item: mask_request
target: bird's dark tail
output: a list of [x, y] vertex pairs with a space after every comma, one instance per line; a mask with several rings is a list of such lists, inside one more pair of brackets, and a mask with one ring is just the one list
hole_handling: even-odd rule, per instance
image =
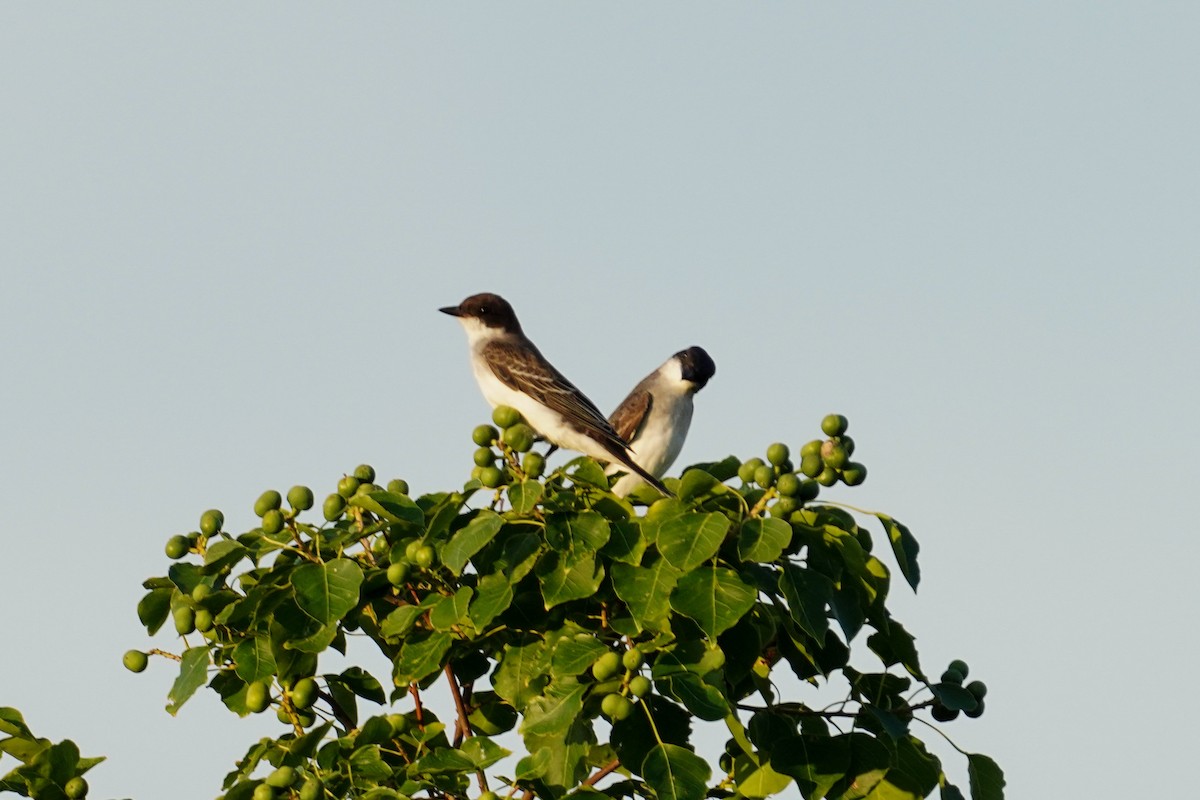
[[613, 459], [616, 464], [634, 473], [666, 497], [676, 497], [660, 481], [632, 460], [627, 454], [621, 453], [613, 453]]

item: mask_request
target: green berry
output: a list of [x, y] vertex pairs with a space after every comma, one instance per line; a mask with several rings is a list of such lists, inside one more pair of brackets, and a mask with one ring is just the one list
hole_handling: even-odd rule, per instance
[[755, 473], [759, 467], [763, 466], [764, 462], [761, 458], [755, 457], [746, 461], [739, 467], [738, 476], [743, 482], [748, 484], [754, 482]]
[[488, 790], [480, 794], [477, 800], [499, 800], [499, 797], [496, 792]]
[[191, 593], [192, 600], [200, 601], [209, 596], [212, 592], [212, 587], [206, 583], [198, 583], [193, 589]]
[[501, 437], [503, 442], [517, 452], [528, 452], [532, 447], [534, 443], [535, 433], [531, 427], [523, 423], [519, 423], [505, 429]]
[[987, 693], [987, 687], [985, 683], [979, 680], [975, 680], [966, 685], [965, 687], [976, 699], [981, 701]]
[[504, 472], [500, 469], [494, 466], [490, 466], [481, 468], [479, 479], [484, 486], [490, 488], [496, 488], [502, 485], [504, 481]]
[[324, 788], [322, 783], [317, 777], [309, 777], [303, 785], [299, 793], [299, 800], [320, 800], [324, 793]]
[[284, 519], [282, 513], [279, 509], [269, 509], [262, 517], [262, 529], [264, 534], [271, 535], [279, 533], [284, 528]]
[[481, 424], [474, 429], [472, 433], [472, 440], [477, 446], [484, 447], [490, 446], [499, 436], [498, 431], [492, 425]]
[[821, 488], [819, 483], [814, 480], [806, 480], [802, 482], [801, 492], [795, 498], [798, 502], [803, 503], [811, 501], [817, 498]]
[[275, 800], [276, 796], [275, 788], [265, 782], [256, 786], [251, 796], [252, 800]]
[[416, 554], [420, 548], [424, 546], [424, 543], [419, 539], [410, 540], [405, 547], [405, 558], [408, 562], [413, 563], [415, 562]]
[[326, 520], [332, 522], [341, 517], [346, 506], [346, 500], [341, 494], [333, 493], [328, 496], [324, 502], [323, 507], [323, 514]]
[[857, 486], [864, 482], [867, 474], [867, 469], [862, 464], [855, 462], [847, 462], [843, 469], [841, 477], [844, 483], [849, 486]]
[[620, 668], [621, 662], [621, 658], [615, 651], [607, 651], [599, 656], [593, 664], [591, 670], [593, 675], [597, 681], [605, 681], [615, 676]]
[[207, 536], [212, 536], [219, 532], [223, 525], [224, 521], [223, 513], [219, 510], [215, 509], [206, 510], [201, 516], [200, 521], [200, 531]]
[[524, 458], [522, 464], [522, 468], [527, 477], [536, 479], [544, 473], [546, 465], [545, 459], [541, 454], [534, 452], [530, 452]]
[[944, 683], [956, 685], [961, 685], [965, 677], [960, 671], [953, 669], [947, 669], [941, 676], [941, 682]]
[[619, 694], [613, 693], [604, 697], [601, 703], [601, 710], [610, 720], [617, 721], [626, 719], [632, 711], [632, 702], [627, 698]]
[[309, 487], [301, 485], [296, 485], [291, 488], [288, 493], [287, 498], [289, 505], [294, 509], [298, 511], [304, 511], [310, 509], [314, 503], [314, 496], [312, 491]]
[[788, 459], [790, 452], [786, 444], [776, 442], [770, 445], [766, 450], [767, 461], [774, 466], [780, 466]]
[[339, 481], [337, 487], [338, 494], [347, 499], [354, 496], [361, 483], [359, 479], [352, 475], [345, 475]]
[[260, 681], [254, 681], [247, 685], [245, 702], [247, 709], [254, 713], [259, 713], [265, 710], [270, 704], [270, 696], [268, 688], [266, 684]]
[[776, 485], [777, 490], [780, 495], [787, 497], [793, 497], [799, 493], [802, 487], [802, 480], [793, 473], [788, 472], [779, 476]]
[[800, 450], [800, 455], [803, 460], [803, 456], [814, 455], [820, 455], [821, 450], [824, 440], [814, 439], [802, 446]]
[[68, 780], [63, 787], [64, 793], [69, 800], [79, 800], [85, 797], [88, 791], [89, 787], [85, 779], [80, 776], [75, 776]]
[[509, 406], [499, 405], [493, 410], [492, 417], [493, 422], [502, 429], [506, 429], [517, 424], [521, 421], [521, 414], [515, 409]]
[[793, 497], [781, 497], [771, 506], [770, 510], [771, 516], [786, 519], [799, 508], [799, 502]]
[[179, 635], [183, 636], [191, 633], [196, 630], [195, 619], [195, 612], [190, 606], [178, 606], [172, 613], [172, 617], [175, 629]]
[[828, 487], [834, 485], [838, 479], [838, 473], [834, 468], [826, 466], [816, 478], [816, 480], [820, 485]]
[[646, 677], [642, 675], [636, 675], [629, 681], [629, 692], [635, 697], [641, 698], [646, 696], [651, 690], [651, 681]]
[[431, 545], [422, 545], [416, 551], [414, 555], [413, 562], [419, 568], [425, 570], [429, 569], [436, 562], [436, 551]]
[[848, 456], [840, 443], [830, 442], [822, 450], [822, 457], [826, 467], [831, 467], [835, 469], [841, 469], [848, 461]]
[[828, 436], [840, 436], [844, 434], [848, 428], [848, 422], [847, 418], [839, 414], [829, 414], [822, 419], [821, 426], [822, 431]]
[[411, 568], [409, 563], [401, 561], [397, 561], [388, 566], [387, 573], [387, 581], [394, 586], [402, 586], [406, 584]]
[[314, 677], [304, 677], [296, 682], [291, 691], [291, 699], [294, 707], [300, 710], [305, 710], [312, 707], [318, 696], [318, 686]]
[[190, 548], [190, 543], [188, 537], [181, 535], [176, 535], [169, 538], [165, 547], [165, 554], [172, 559], [178, 559], [186, 555]]
[[977, 718], [983, 714], [985, 707], [985, 701], [982, 699], [978, 699], [976, 706], [972, 709], [968, 709], [964, 711], [967, 717], [972, 718]]
[[960, 712], [956, 709], [952, 710], [947, 708], [939, 703], [935, 703], [932, 707], [931, 712], [932, 716], [936, 721], [943, 722], [948, 722], [957, 718]]
[[965, 661], [960, 659], [956, 659], [951, 661], [947, 668], [949, 670], [953, 670], [959, 672], [964, 679], [969, 675], [969, 668]]
[[849, 456], [853, 455], [855, 448], [855, 442], [850, 436], [841, 436], [841, 443], [847, 454]]
[[775, 473], [773, 468], [767, 465], [763, 465], [755, 470], [754, 477], [754, 482], [764, 489], [773, 486], [775, 479]]
[[824, 463], [820, 454], [818, 453], [810, 453], [802, 456], [800, 467], [800, 472], [808, 478], [815, 478], [821, 473], [824, 468]]
[[203, 608], [195, 609], [194, 616], [194, 621], [195, 629], [201, 633], [205, 633], [213, 629], [214, 623], [214, 616], [210, 610]]
[[137, 673], [143, 672], [148, 666], [148, 655], [144, 652], [136, 650], [128, 650], [123, 657], [123, 664], [125, 668], [132, 672]]
[[479, 467], [490, 467], [494, 465], [495, 461], [495, 452], [489, 447], [479, 447], [474, 453], [473, 458], [474, 464]]
[[624, 652], [621, 657], [621, 661], [622, 665], [626, 671], [631, 672], [637, 671], [643, 665], [644, 658], [641, 652], [636, 649], [631, 649]]
[[254, 512], [258, 517], [262, 517], [270, 510], [280, 508], [282, 503], [282, 497], [278, 491], [272, 490], [267, 490], [261, 494], [254, 504]]
[[386, 488], [388, 492], [407, 496], [409, 493], [409, 486], [408, 482], [402, 479], [394, 479], [389, 481]]
[[371, 465], [365, 464], [361, 464], [355, 468], [352, 474], [363, 483], [369, 483], [374, 482], [376, 474], [375, 470]]
[[286, 788], [292, 785], [296, 781], [297, 775], [296, 771], [293, 767], [284, 765], [274, 770], [265, 780], [266, 784], [275, 788]]
[[354, 496], [361, 496], [368, 495], [374, 492], [380, 491], [380, 488], [376, 484], [363, 482], [359, 486], [356, 490]]

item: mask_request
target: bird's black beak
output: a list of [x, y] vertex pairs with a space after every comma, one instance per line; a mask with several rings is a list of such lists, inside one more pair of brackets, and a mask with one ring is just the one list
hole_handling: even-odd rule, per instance
[[452, 316], [459, 317], [464, 315], [459, 306], [449, 306], [440, 308], [439, 307], [439, 311]]

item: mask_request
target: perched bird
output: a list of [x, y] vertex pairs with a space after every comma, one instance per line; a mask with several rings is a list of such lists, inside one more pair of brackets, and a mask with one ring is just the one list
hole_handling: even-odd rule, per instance
[[664, 494], [670, 494], [657, 478], [635, 463], [626, 442], [618, 435], [593, 402], [551, 365], [524, 333], [510, 304], [498, 295], [484, 293], [470, 296], [457, 305], [438, 309], [444, 313], [457, 317], [467, 333], [473, 372], [485, 399], [493, 406], [505, 405], [515, 408], [542, 437], [554, 444], [630, 470]]
[[[609, 418], [609, 422], [634, 453], [637, 464], [656, 477], [661, 477], [677, 458], [685, 441], [693, 415], [693, 397], [715, 373], [715, 363], [702, 347], [692, 346], [675, 354], [636, 386]], [[624, 496], [641, 484], [641, 478], [634, 474], [627, 474], [619, 479], [613, 487], [614, 493]]]

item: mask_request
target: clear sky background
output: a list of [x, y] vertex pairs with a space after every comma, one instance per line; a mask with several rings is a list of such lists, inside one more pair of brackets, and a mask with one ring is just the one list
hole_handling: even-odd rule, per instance
[[813, 439], [823, 413], [846, 413], [869, 480], [827, 495], [894, 514], [919, 536], [924, 580], [917, 596], [895, 583], [896, 614], [914, 634], [929, 672], [960, 656], [991, 686], [986, 715], [947, 726], [962, 747], [998, 758], [1013, 798], [1165, 796], [1195, 760], [1195, 567], [1200, 552], [1191, 503], [1196, 475], [1200, 257], [1200, 7], [1182, 3], [313, 4], [51, 3], [0, 4], [0, 504], [0, 705], [17, 705], [37, 732], [110, 758], [89, 775], [94, 797], [212, 798], [233, 761], [274, 719], [237, 720], [205, 691], [172, 719], [162, 710], [174, 671], [162, 661], [136, 676], [120, 665], [123, 650], [150, 645], [134, 614], [143, 578], [165, 573], [164, 541], [214, 505], [241, 531], [261, 490], [306, 482], [322, 495], [361, 461], [424, 492], [460, 485], [471, 468], [469, 430], [488, 415], [468, 369], [463, 331], [435, 309], [484, 289], [504, 293], [545, 353], [606, 410], [673, 351], [700, 343], [717, 361], [679, 465]]

